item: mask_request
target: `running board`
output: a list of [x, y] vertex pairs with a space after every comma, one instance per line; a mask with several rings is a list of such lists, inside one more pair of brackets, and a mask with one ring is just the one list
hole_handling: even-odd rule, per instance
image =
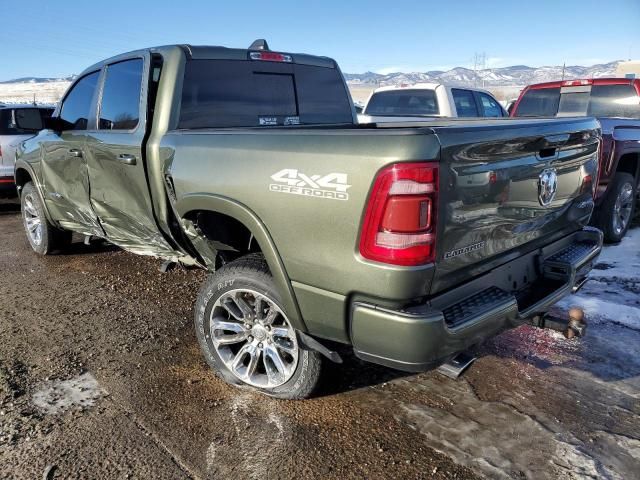
[[455, 380], [459, 378], [462, 374], [477, 358], [469, 353], [467, 352], [460, 352], [454, 357], [436, 369], [441, 374]]

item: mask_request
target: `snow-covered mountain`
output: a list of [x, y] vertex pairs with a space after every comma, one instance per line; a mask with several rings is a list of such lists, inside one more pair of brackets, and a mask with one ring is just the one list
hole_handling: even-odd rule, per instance
[[76, 76], [74, 75], [59, 78], [47, 77], [23, 77], [15, 79], [3, 81], [0, 81], [0, 84], [19, 83], [32, 83], [30, 84], [39, 83], [59, 82], [64, 81], [72, 81]]
[[[361, 74], [345, 74], [347, 81], [353, 85], [395, 85], [405, 83], [411, 84], [419, 82], [440, 82], [453, 85], [486, 87], [513, 86], [524, 86], [530, 84], [558, 80], [562, 79], [563, 66], [547, 66], [535, 68], [521, 65], [507, 67], [486, 69], [476, 71], [462, 67], [457, 67], [447, 71], [433, 71], [408, 73], [400, 72], [383, 75], [372, 72], [368, 72]], [[620, 61], [615, 61], [604, 64], [600, 64], [587, 67], [583, 66], [565, 66], [564, 79], [582, 78], [595, 78], [615, 76], [616, 68]]]

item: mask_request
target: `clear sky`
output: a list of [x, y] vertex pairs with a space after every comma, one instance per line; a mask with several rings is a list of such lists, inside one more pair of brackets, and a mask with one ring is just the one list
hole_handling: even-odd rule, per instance
[[143, 47], [174, 43], [184, 43], [247, 47], [256, 38], [266, 38], [274, 50], [311, 53], [332, 56], [347, 73], [405, 71], [422, 71], [472, 65], [475, 53], [486, 53], [487, 67], [523, 64], [531, 66], [554, 65], [587, 65], [621, 59], [640, 59], [640, 0], [523, 0], [375, 1], [327, 0], [319, 2], [305, 1], [189, 1], [137, 1], [105, 0], [66, 1], [0, 0], [0, 80], [29, 76], [55, 77], [78, 73], [92, 63], [116, 54]]

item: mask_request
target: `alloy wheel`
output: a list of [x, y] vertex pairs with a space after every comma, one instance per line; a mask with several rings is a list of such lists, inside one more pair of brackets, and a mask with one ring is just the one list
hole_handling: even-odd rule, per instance
[[261, 388], [274, 388], [287, 382], [294, 375], [300, 354], [295, 332], [285, 314], [275, 302], [263, 294], [249, 289], [240, 289], [227, 292], [217, 299], [212, 310], [210, 318], [210, 337], [216, 352], [230, 372], [241, 381], [250, 385]]
[[39, 246], [42, 242], [42, 237], [43, 227], [41, 219], [37, 209], [36, 210], [34, 199], [32, 194], [26, 194], [23, 200], [23, 212], [25, 228], [33, 245]]
[[616, 199], [613, 215], [613, 227], [616, 234], [619, 235], [625, 230], [630, 220], [633, 204], [633, 186], [629, 183], [625, 183], [622, 187]]

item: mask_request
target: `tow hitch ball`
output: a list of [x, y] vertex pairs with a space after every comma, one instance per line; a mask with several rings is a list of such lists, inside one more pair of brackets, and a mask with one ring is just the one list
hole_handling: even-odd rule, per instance
[[579, 308], [571, 308], [569, 311], [568, 319], [555, 316], [556, 315], [546, 314], [542, 316], [535, 316], [532, 320], [532, 325], [542, 328], [547, 328], [562, 332], [566, 338], [571, 339], [577, 337], [582, 337], [586, 335], [587, 324], [584, 318], [584, 311]]

